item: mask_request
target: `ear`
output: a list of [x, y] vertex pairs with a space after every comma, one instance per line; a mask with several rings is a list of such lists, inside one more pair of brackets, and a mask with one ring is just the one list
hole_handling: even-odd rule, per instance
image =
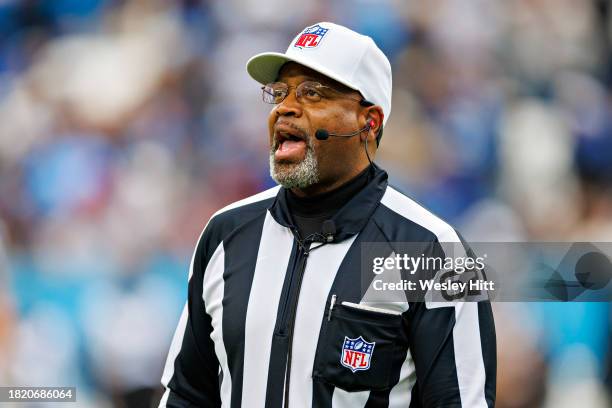
[[369, 131], [361, 133], [361, 141], [365, 142], [366, 137], [375, 146], [376, 137], [382, 125], [384, 117], [384, 114], [381, 107], [378, 105], [368, 106], [364, 111], [364, 126], [369, 125]]

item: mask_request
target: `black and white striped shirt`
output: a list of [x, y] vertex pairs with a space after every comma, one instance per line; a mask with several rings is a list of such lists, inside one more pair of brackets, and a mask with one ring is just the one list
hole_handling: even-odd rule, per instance
[[[296, 239], [283, 188], [276, 187], [225, 207], [213, 215], [201, 235], [190, 265], [188, 299], [172, 342], [162, 379], [166, 389], [159, 407], [351, 407], [493, 407], [495, 399], [496, 358], [495, 332], [490, 302], [464, 302], [437, 304], [422, 302], [401, 302], [397, 312], [373, 311], [361, 306], [363, 298], [360, 252], [363, 242], [461, 242], [458, 234], [445, 222], [387, 184], [387, 173], [376, 167], [376, 173], [371, 182], [333, 216], [335, 231], [333, 242], [322, 244], [301, 242]], [[343, 343], [348, 340], [352, 348], [371, 343], [367, 369], [354, 371], [340, 361]]]

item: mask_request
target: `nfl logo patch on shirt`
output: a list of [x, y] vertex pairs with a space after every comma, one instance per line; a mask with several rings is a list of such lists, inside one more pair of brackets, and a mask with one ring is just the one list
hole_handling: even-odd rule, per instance
[[361, 335], [358, 338], [352, 339], [345, 336], [341, 356], [341, 364], [345, 367], [351, 369], [353, 373], [357, 371], [369, 369], [375, 344], [375, 342], [367, 342]]
[[294, 47], [302, 48], [312, 48], [317, 47], [320, 43], [322, 39], [329, 30], [322, 27], [317, 24], [311, 27], [306, 28], [301, 34], [295, 42]]

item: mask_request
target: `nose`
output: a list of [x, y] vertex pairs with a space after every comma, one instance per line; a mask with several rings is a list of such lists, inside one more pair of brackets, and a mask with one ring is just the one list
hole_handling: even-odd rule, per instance
[[276, 106], [276, 113], [279, 117], [282, 116], [293, 116], [297, 117], [301, 116], [302, 112], [302, 104], [297, 100], [296, 93], [294, 89], [290, 89], [287, 95], [283, 101]]

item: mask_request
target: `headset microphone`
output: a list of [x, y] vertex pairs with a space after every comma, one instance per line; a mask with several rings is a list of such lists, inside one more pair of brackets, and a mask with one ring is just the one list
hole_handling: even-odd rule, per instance
[[315, 135], [316, 139], [321, 140], [327, 140], [329, 137], [329, 133], [327, 130], [323, 129], [318, 129], [315, 133]]
[[315, 135], [316, 139], [321, 140], [327, 140], [330, 136], [337, 137], [351, 137], [359, 134], [365, 131], [367, 131], [373, 126], [374, 122], [372, 119], [363, 128], [351, 133], [345, 134], [338, 134], [330, 133], [326, 130], [321, 128], [321, 129], [316, 130]]
[[[315, 135], [316, 139], [321, 140], [327, 140], [330, 136], [339, 137], [351, 137], [362, 133], [362, 132], [370, 130], [374, 125], [374, 120], [369, 120], [363, 128], [351, 133], [345, 134], [336, 134], [330, 133], [324, 129], [320, 129], [316, 130]], [[366, 136], [365, 143], [365, 151], [368, 161], [370, 165], [370, 169], [374, 174], [374, 169], [373, 164], [368, 152], [368, 147], [367, 145], [368, 139]]]

